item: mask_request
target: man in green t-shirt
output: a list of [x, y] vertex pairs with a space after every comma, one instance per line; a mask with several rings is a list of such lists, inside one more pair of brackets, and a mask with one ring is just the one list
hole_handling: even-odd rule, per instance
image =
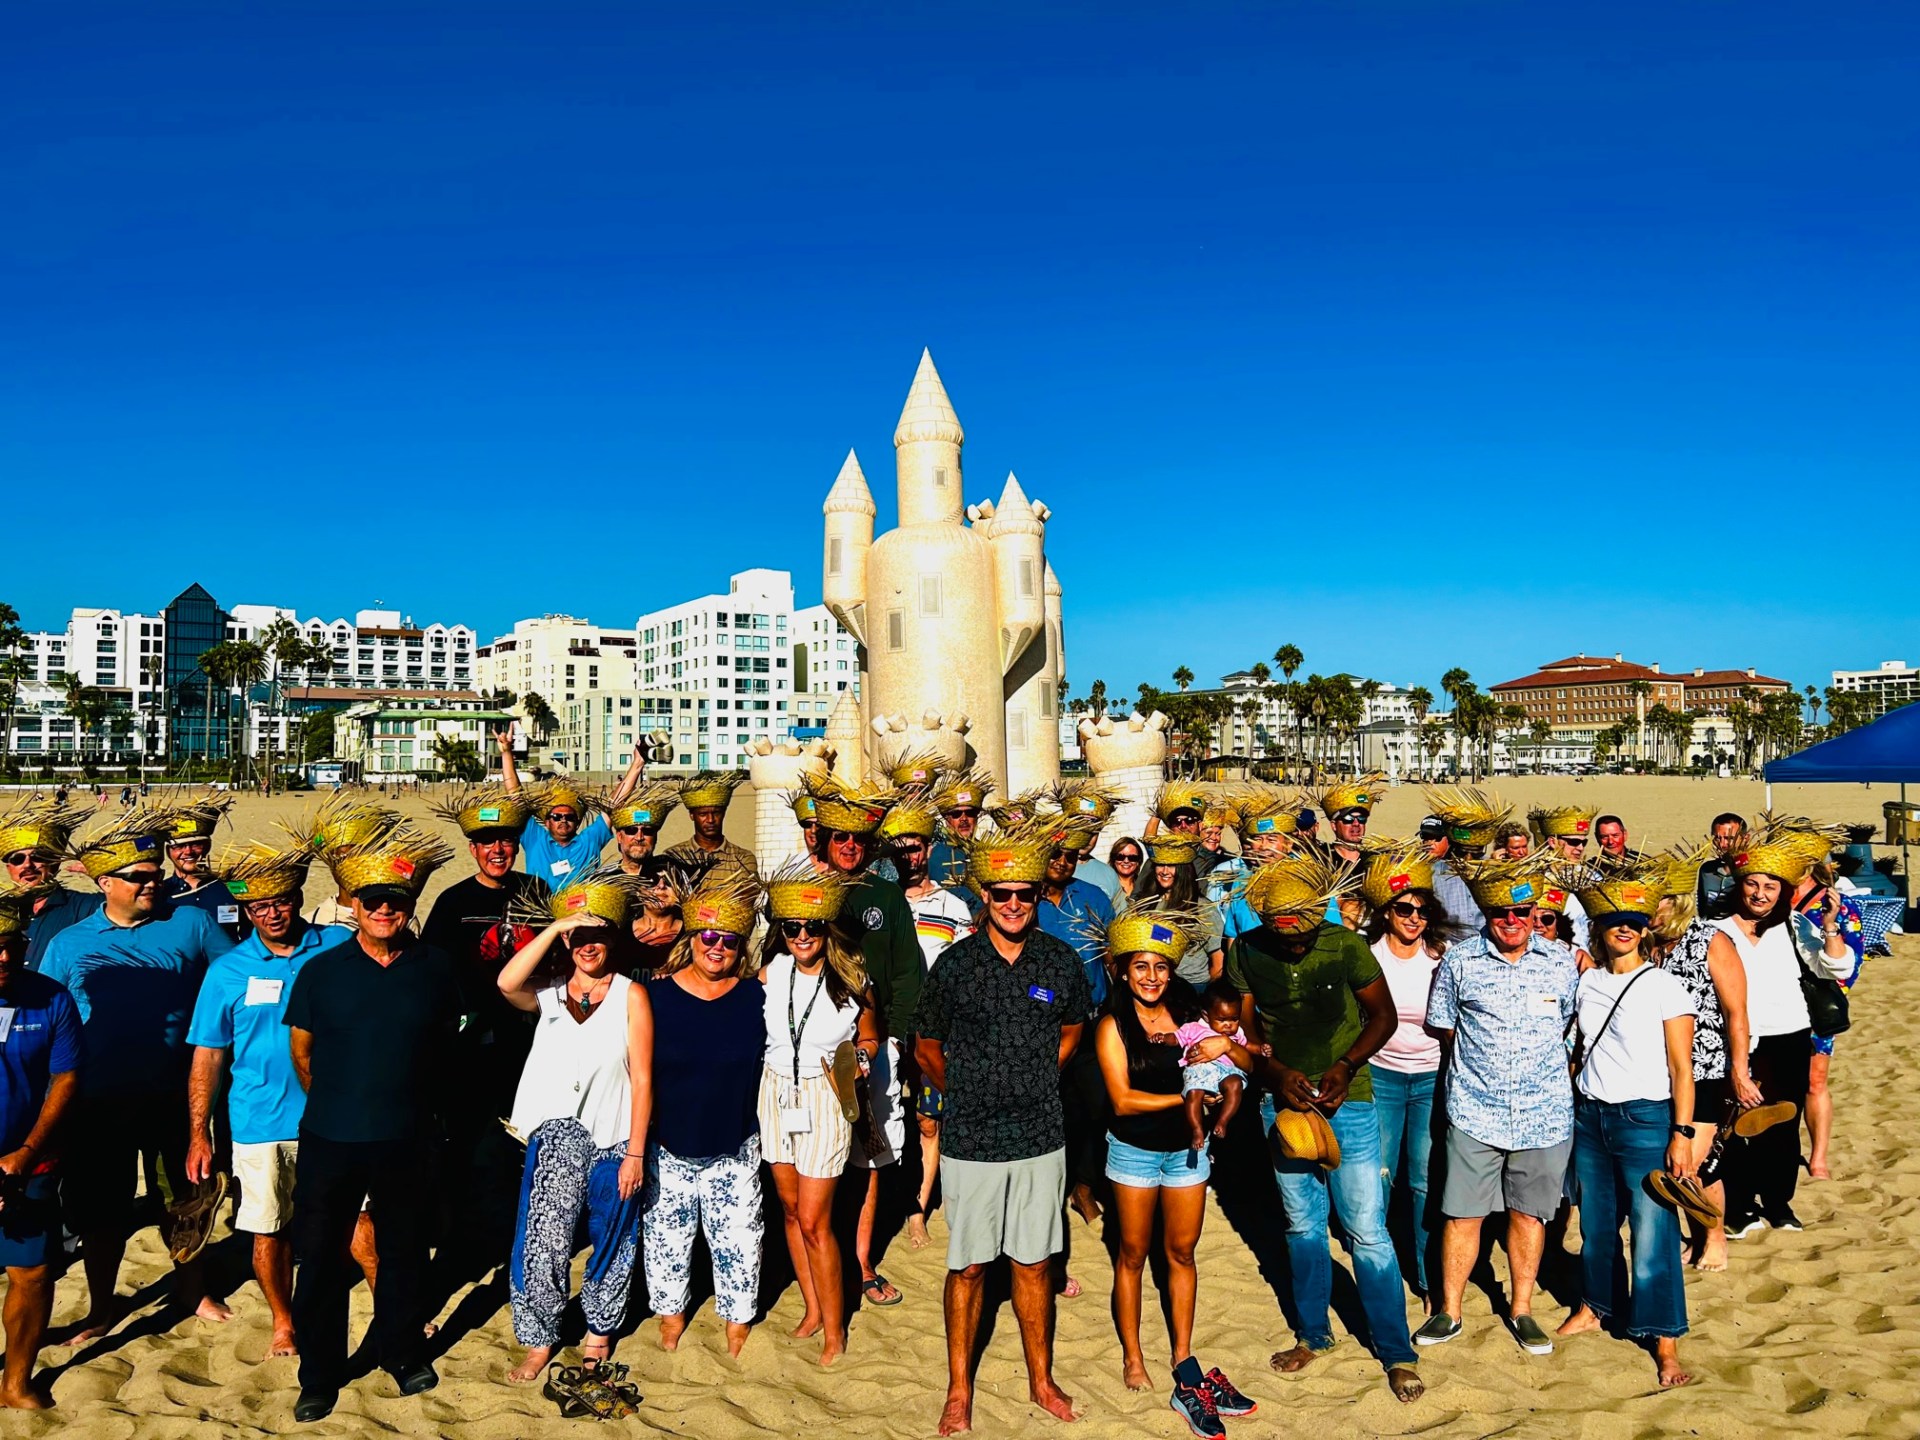
[[1349, 886], [1345, 867], [1316, 851], [1302, 851], [1261, 866], [1246, 886], [1246, 900], [1262, 920], [1261, 928], [1235, 937], [1227, 952], [1224, 977], [1242, 993], [1242, 1025], [1254, 1047], [1268, 1047], [1257, 1065], [1270, 1093], [1262, 1099], [1262, 1117], [1271, 1137], [1279, 1106], [1324, 1114], [1340, 1148], [1340, 1164], [1331, 1169], [1275, 1151], [1275, 1172], [1287, 1219], [1289, 1266], [1298, 1322], [1297, 1345], [1272, 1357], [1274, 1367], [1288, 1374], [1302, 1369], [1335, 1343], [1328, 1315], [1332, 1273], [1329, 1214], [1337, 1210], [1351, 1250], [1354, 1274], [1376, 1357], [1386, 1366], [1395, 1396], [1408, 1402], [1423, 1393], [1405, 1314], [1405, 1293], [1386, 1223], [1386, 1189], [1381, 1182], [1381, 1144], [1367, 1062], [1397, 1027], [1396, 1006], [1377, 962], [1359, 934], [1324, 922], [1328, 902]]

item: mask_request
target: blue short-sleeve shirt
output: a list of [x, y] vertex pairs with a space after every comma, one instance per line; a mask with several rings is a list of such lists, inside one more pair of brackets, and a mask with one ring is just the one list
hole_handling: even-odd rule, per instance
[[[67, 989], [42, 975], [23, 971], [15, 974], [0, 1001], [0, 1026], [5, 1032], [0, 1041], [0, 1153], [12, 1153], [28, 1138], [38, 1118], [53, 1076], [80, 1070], [83, 1050], [81, 1016]], [[51, 1157], [40, 1157], [36, 1169], [50, 1167]]]
[[597, 865], [606, 846], [612, 840], [612, 831], [605, 817], [596, 814], [583, 825], [573, 840], [563, 845], [556, 842], [540, 819], [532, 817], [524, 826], [520, 837], [525, 872], [547, 884], [552, 893], [559, 894]]
[[297, 1140], [306, 1097], [295, 1072], [284, 1015], [295, 977], [310, 957], [351, 937], [346, 926], [304, 926], [290, 955], [274, 955], [256, 933], [210, 964], [193, 1012], [187, 1038], [190, 1045], [232, 1050], [228, 1108], [233, 1140], [244, 1145]]
[[1106, 930], [1113, 917], [1112, 907], [1098, 887], [1075, 878], [1066, 882], [1059, 903], [1043, 899], [1039, 906], [1038, 925], [1042, 931], [1068, 943], [1078, 955], [1085, 970], [1094, 1008], [1104, 1003], [1108, 989], [1106, 963], [1107, 947]]

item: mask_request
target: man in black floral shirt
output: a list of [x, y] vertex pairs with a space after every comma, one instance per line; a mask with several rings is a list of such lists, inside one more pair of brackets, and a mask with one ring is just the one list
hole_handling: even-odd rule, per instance
[[945, 1095], [941, 1173], [950, 1238], [944, 1305], [951, 1379], [938, 1433], [948, 1436], [970, 1428], [973, 1354], [983, 1308], [985, 1267], [1004, 1254], [1011, 1262], [1013, 1303], [1029, 1365], [1031, 1399], [1061, 1420], [1079, 1413], [1050, 1376], [1053, 1317], [1052, 1258], [1064, 1241], [1065, 1131], [1058, 1072], [1077, 1045], [1092, 1001], [1084, 969], [1071, 946], [1035, 928], [1040, 887], [1053, 842], [1047, 826], [1002, 832], [969, 847], [969, 874], [985, 895], [985, 925], [941, 954], [925, 980], [914, 1027], [921, 1070]]

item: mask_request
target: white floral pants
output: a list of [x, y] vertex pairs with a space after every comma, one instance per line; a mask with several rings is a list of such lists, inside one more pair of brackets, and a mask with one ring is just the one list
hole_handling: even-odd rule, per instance
[[696, 1159], [678, 1157], [654, 1144], [648, 1147], [642, 1217], [643, 1267], [652, 1307], [659, 1315], [683, 1314], [689, 1303], [690, 1265], [696, 1231], [704, 1234], [712, 1259], [716, 1308], [726, 1322], [751, 1324], [757, 1313], [764, 1224], [760, 1140], [756, 1133], [733, 1155]]

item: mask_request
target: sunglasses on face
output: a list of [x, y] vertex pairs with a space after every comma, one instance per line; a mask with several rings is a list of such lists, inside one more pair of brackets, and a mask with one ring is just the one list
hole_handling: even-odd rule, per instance
[[697, 937], [703, 946], [719, 948], [730, 951], [738, 950], [742, 943], [742, 937], [735, 933], [709, 929], [698, 932]]
[[1426, 911], [1425, 905], [1411, 901], [1397, 901], [1388, 906], [1390, 913], [1401, 918], [1425, 917]]
[[551, 823], [575, 823], [577, 818], [573, 813], [563, 810], [549, 811], [548, 819]]
[[864, 843], [868, 837], [864, 834], [839, 830], [833, 830], [828, 833], [829, 842], [838, 845], [859, 842]]
[[1114, 857], [1114, 865], [1120, 865], [1125, 864], [1138, 865], [1143, 857], [1137, 854], [1123, 854]]
[[1530, 920], [1534, 913], [1535, 907], [1530, 904], [1520, 906], [1498, 907], [1487, 911], [1488, 918], [1493, 921], [1512, 920]]
[[111, 877], [120, 883], [136, 889], [158, 886], [164, 882], [163, 873], [156, 871], [125, 875], [118, 875]]
[[1637, 932], [1643, 932], [1649, 928], [1650, 921], [1648, 917], [1633, 915], [1617, 915], [1608, 919], [1602, 928], [1608, 930], [1625, 928]]
[[651, 827], [646, 827], [638, 825], [618, 826], [618, 833], [623, 836], [631, 837], [644, 833], [654, 833]]
[[1547, 909], [1536, 909], [1533, 918], [1536, 924], [1544, 928], [1557, 928], [1558, 914]]
[[995, 885], [987, 887], [987, 895], [990, 902], [996, 904], [1010, 904], [1022, 906], [1031, 906], [1035, 901], [1037, 891], [1028, 886], [1013, 886]]
[[37, 858], [31, 851], [20, 851], [9, 854], [4, 857], [4, 863], [9, 866], [16, 867], [24, 866]]
[[978, 819], [980, 812], [977, 808], [958, 808], [944, 813], [950, 818]]
[[817, 938], [825, 935], [828, 927], [824, 920], [809, 920], [787, 919], [778, 922], [780, 931], [783, 937], [789, 940], [803, 936]]

